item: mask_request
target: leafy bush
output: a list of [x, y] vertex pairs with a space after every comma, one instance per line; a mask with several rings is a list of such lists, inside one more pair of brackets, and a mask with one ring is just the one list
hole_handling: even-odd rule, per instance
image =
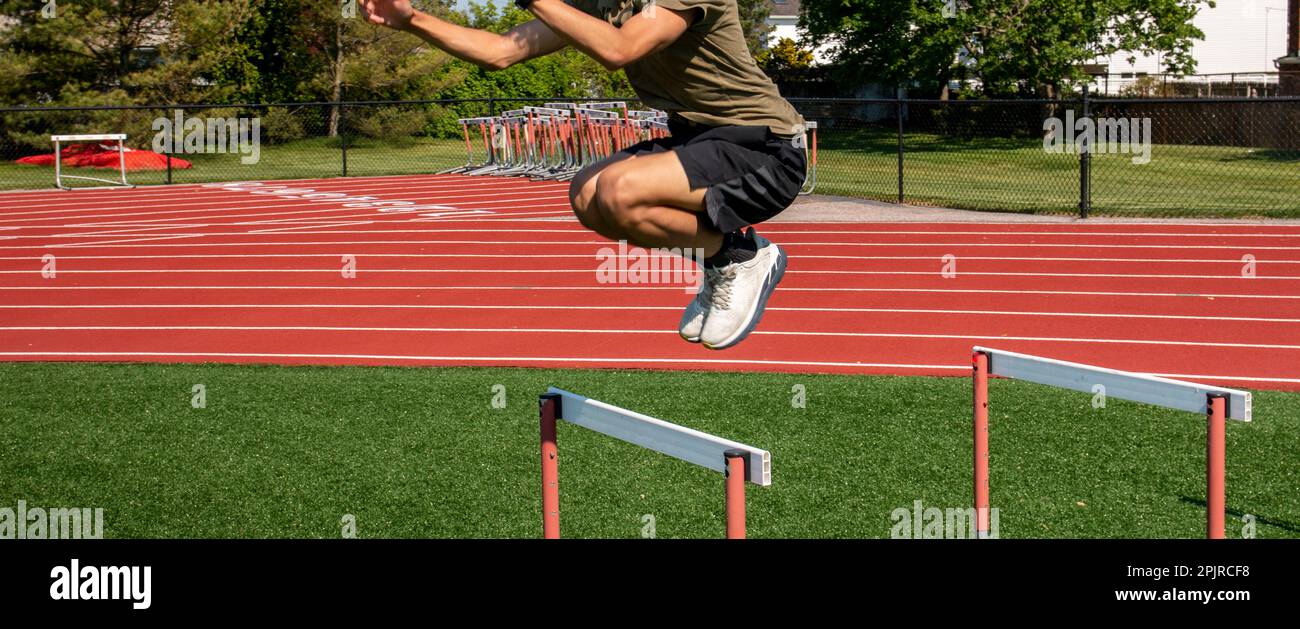
[[407, 107], [383, 107], [381, 108], [358, 108], [350, 109], [347, 114], [349, 128], [354, 132], [366, 138], [383, 139], [398, 143], [408, 143], [418, 136], [424, 135], [429, 116], [424, 110]]
[[304, 138], [306, 135], [302, 121], [295, 113], [284, 107], [270, 107], [262, 116], [261, 127], [263, 140], [269, 144], [280, 144]]

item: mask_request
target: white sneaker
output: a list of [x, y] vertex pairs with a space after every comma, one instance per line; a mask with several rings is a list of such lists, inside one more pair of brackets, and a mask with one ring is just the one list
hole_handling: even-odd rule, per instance
[[754, 236], [759, 250], [751, 261], [730, 264], [724, 267], [706, 268], [706, 280], [711, 289], [710, 304], [700, 337], [704, 346], [709, 349], [720, 350], [736, 344], [748, 336], [761, 320], [767, 301], [782, 278], [786, 267], [786, 255], [778, 246], [755, 233]]
[[701, 278], [700, 286], [695, 298], [689, 303], [684, 312], [679, 325], [679, 334], [685, 340], [692, 343], [699, 343], [701, 334], [709, 311], [711, 295], [709, 282], [705, 278]]

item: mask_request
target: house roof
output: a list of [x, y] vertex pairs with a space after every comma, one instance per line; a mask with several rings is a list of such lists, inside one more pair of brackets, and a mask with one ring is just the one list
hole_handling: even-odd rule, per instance
[[800, 0], [767, 0], [769, 7], [771, 11], [770, 15], [774, 17], [781, 16], [798, 16], [800, 9]]

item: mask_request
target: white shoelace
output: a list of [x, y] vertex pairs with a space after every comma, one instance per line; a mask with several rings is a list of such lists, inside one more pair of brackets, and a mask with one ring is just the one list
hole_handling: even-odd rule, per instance
[[709, 291], [711, 299], [711, 308], [728, 309], [730, 304], [730, 296], [734, 280], [736, 276], [736, 269], [733, 264], [723, 268], [705, 268], [706, 286], [701, 289]]

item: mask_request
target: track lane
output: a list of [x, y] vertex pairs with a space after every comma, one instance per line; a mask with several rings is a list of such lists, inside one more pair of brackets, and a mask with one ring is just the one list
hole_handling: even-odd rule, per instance
[[[326, 364], [476, 364], [961, 375], [968, 371], [969, 346], [976, 344], [1224, 384], [1300, 390], [1300, 226], [1221, 224], [1040, 224], [778, 223], [762, 229], [792, 254], [791, 268], [758, 332], [736, 349], [713, 353], [680, 341], [674, 330], [681, 306], [691, 298], [680, 286], [601, 285], [596, 278], [597, 252], [613, 246], [584, 231], [567, 216], [566, 185], [446, 176], [394, 177], [267, 182], [276, 193], [255, 195], [248, 186], [197, 185], [143, 190], [0, 194], [0, 359], [267, 362]], [[493, 212], [492, 216], [417, 216], [418, 212], [381, 212], [377, 207], [346, 207], [332, 194]], [[58, 276], [41, 277], [42, 255], [57, 254]], [[357, 277], [341, 276], [343, 255], [356, 256]], [[943, 277], [944, 255], [955, 256], [956, 276]], [[1253, 277], [1243, 273], [1246, 255], [1254, 256]]]

